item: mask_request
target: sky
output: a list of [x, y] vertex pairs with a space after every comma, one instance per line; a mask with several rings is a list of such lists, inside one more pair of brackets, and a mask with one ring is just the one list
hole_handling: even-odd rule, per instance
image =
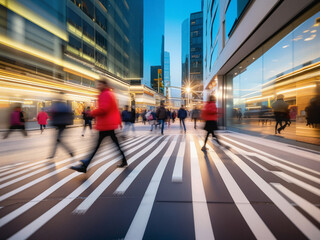
[[171, 86], [181, 86], [181, 26], [183, 21], [190, 16], [191, 13], [201, 11], [201, 0], [165, 0], [165, 51], [168, 51], [170, 54], [170, 68]]

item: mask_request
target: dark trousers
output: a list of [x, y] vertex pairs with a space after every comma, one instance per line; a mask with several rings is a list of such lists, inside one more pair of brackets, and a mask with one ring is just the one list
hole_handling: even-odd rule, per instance
[[185, 119], [180, 118], [180, 128], [181, 128], [183, 124], [184, 131], [186, 131], [185, 123]]
[[214, 133], [214, 131], [208, 131], [204, 142], [204, 147], [206, 145], [209, 135], [212, 134], [212, 137], [215, 138], [217, 143], [220, 144], [220, 143], [217, 137]]
[[10, 126], [9, 130], [6, 132], [3, 138], [4, 139], [5, 139], [15, 130], [21, 130], [21, 131], [25, 137], [26, 135], [27, 137], [27, 131], [26, 133], [25, 126], [23, 125], [16, 125], [14, 126]]
[[110, 136], [112, 140], [117, 147], [123, 158], [123, 160], [122, 158], [123, 163], [127, 163], [125, 156], [121, 148], [117, 138], [115, 134], [114, 130], [110, 130], [108, 131], [99, 131], [99, 136], [95, 147], [93, 152], [92, 153], [89, 157], [88, 159], [82, 161], [83, 164], [87, 167], [90, 163], [98, 150], [104, 138]]
[[196, 124], [197, 120], [198, 119], [194, 118], [194, 129], [196, 129]]
[[46, 125], [40, 124], [40, 129], [41, 131], [46, 128]]
[[62, 142], [63, 133], [66, 128], [66, 126], [65, 125], [61, 125], [56, 128], [57, 133], [56, 135], [56, 139], [52, 152], [51, 157], [54, 157], [56, 153], [57, 148], [59, 144], [72, 156], [73, 155], [72, 150], [66, 143]]
[[160, 119], [159, 121], [161, 125], [161, 134], [163, 134], [164, 126], [165, 120], [164, 119]]
[[[285, 120], [287, 120], [286, 117], [285, 113], [277, 112], [275, 112], [275, 121], [276, 119], [275, 132], [279, 131], [277, 132], [279, 132], [284, 129], [285, 129], [286, 125], [287, 127], [288, 121]], [[283, 126], [282, 123], [284, 120], [285, 124]], [[278, 125], [280, 125], [280, 128], [278, 128]]]

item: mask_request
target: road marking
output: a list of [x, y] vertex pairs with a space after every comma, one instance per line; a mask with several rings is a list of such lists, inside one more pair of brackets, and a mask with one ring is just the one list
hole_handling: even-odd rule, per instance
[[[32, 181], [9, 192], [1, 196], [0, 197], [0, 201], [2, 201], [14, 195], [27, 189], [44, 180], [61, 172], [65, 170], [70, 169], [68, 168], [74, 164], [72, 163], [68, 165], [59, 169], [53, 171]], [[143, 138], [142, 140], [136, 141], [130, 144], [123, 148], [124, 150], [131, 147], [144, 140]], [[109, 154], [114, 150], [112, 149], [108, 150], [110, 151], [106, 151], [98, 154], [95, 158], [104, 155]], [[109, 158], [114, 156], [118, 154], [119, 153], [115, 152], [114, 153], [103, 158], [103, 160], [109, 159]], [[147, 142], [144, 143], [144, 144], [152, 140], [153, 138], [154, 137], [147, 139], [148, 138], [146, 135]], [[89, 169], [94, 165], [90, 165], [88, 169]], [[87, 153], [82, 155], [83, 156], [87, 155]]]
[[320, 222], [320, 212], [319, 208], [318, 208], [311, 203], [299, 196], [282, 185], [278, 183], [271, 183], [272, 185], [290, 199], [294, 202], [302, 209], [319, 222]]
[[[76, 172], [74, 172], [61, 180], [42, 193], [19, 208], [10, 213], [4, 217], [0, 219], [0, 227], [1, 227], [11, 221], [43, 200], [55, 191], [68, 182], [79, 175], [83, 174], [82, 173]], [[112, 154], [97, 160], [93, 162], [90, 166], [91, 167], [95, 167], [93, 166], [97, 165], [105, 160], [110, 158], [117, 154]]]
[[[149, 163], [159, 154], [167, 143], [169, 139], [166, 139], [166, 141], [163, 141], [153, 152], [136, 167], [132, 170], [132, 171], [124, 180], [115, 191], [114, 194], [124, 194], [129, 187], [136, 178]], [[172, 142], [171, 144], [175, 144], [177, 140], [178, 136], [176, 136]]]
[[[84, 214], [92, 205], [99, 197], [125, 169], [126, 168], [117, 168], [89, 195], [73, 212], [74, 213], [80, 214]], [[157, 139], [141, 151], [133, 156], [127, 161], [129, 167], [134, 161], [135, 161], [152, 148], [162, 139], [162, 137], [158, 137]]]
[[[117, 158], [105, 164], [99, 168], [82, 184], [65, 198], [53, 207], [32, 222], [19, 231], [8, 239], [24, 239], [28, 238], [38, 230], [61, 211], [67, 206], [82, 193], [92, 185], [105, 171], [120, 160], [122, 159], [122, 156], [118, 156]], [[134, 148], [129, 150], [130, 153], [145, 145], [148, 142], [145, 142]]]
[[[314, 182], [318, 184], [320, 184], [320, 179], [304, 172], [291, 167], [284, 164], [271, 159], [261, 155], [257, 153], [250, 153], [251, 156], [254, 156], [269, 164], [273, 166], [279, 167], [291, 172], [302, 177]], [[236, 150], [238, 152], [245, 157], [246, 154], [247, 156], [247, 152], [225, 141], [221, 140], [221, 142], [232, 147], [232, 149]], [[257, 165], [260, 163], [257, 163], [253, 160], [246, 157], [249, 160]], [[265, 169], [268, 171], [270, 170]], [[259, 166], [262, 167], [264, 166]]]
[[181, 142], [179, 147], [178, 154], [177, 154], [174, 168], [172, 178], [172, 182], [182, 182], [183, 176], [183, 167], [184, 157], [186, 145], [185, 139], [184, 137], [183, 142]]
[[173, 141], [165, 153], [160, 162], [150, 182], [141, 202], [132, 222], [125, 237], [125, 240], [135, 240], [142, 239], [149, 219], [158, 189], [164, 172], [168, 162], [172, 154], [175, 147], [176, 142]]
[[[26, 161], [18, 163], [17, 163], [5, 165], [0, 167], [0, 173], [4, 172], [5, 171], [6, 171], [11, 168], [21, 165], [27, 163]], [[1, 174], [0, 175], [1, 177]]]
[[261, 145], [271, 147], [280, 151], [290, 153], [292, 154], [294, 149], [294, 154], [314, 161], [318, 161], [319, 163], [319, 156], [320, 152], [316, 153], [310, 152], [309, 149], [305, 149], [300, 147], [298, 148], [297, 149], [295, 145], [293, 149], [289, 144], [280, 143], [277, 141], [275, 141], [267, 139], [263, 139], [260, 137], [251, 136], [247, 134], [243, 134], [234, 132], [231, 133], [233, 134], [224, 134], [226, 135], [233, 136], [237, 138], [244, 139], [244, 140], [252, 142], [256, 144], [257, 143]]
[[[230, 173], [214, 150], [209, 146], [209, 154], [218, 171], [235, 203], [235, 204], [243, 217], [256, 238], [259, 239], [265, 239], [267, 240], [276, 239], [275, 237], [260, 217], [254, 209], [238, 185]], [[200, 141], [200, 145], [203, 145], [205, 143], [202, 141]]]
[[253, 151], [265, 156], [276, 159], [277, 160], [281, 162], [283, 162], [289, 165], [295, 166], [295, 167], [306, 170], [307, 171], [311, 172], [315, 174], [320, 175], [320, 172], [314, 170], [291, 162], [280, 158], [270, 154], [254, 148], [245, 144], [241, 143], [231, 139], [224, 136], [220, 136], [230, 141], [235, 143], [240, 146], [242, 146]]
[[320, 234], [320, 230], [316, 227], [304, 216], [296, 209], [285, 199], [273, 188], [265, 181], [244, 162], [237, 156], [230, 151], [222, 147], [220, 148], [224, 150], [226, 155], [230, 157], [239, 167], [264, 193], [287, 217], [307, 238], [312, 239], [319, 239]]
[[202, 180], [200, 167], [196, 147], [192, 138], [190, 142], [191, 174], [192, 200], [194, 220], [195, 238], [199, 240], [209, 240], [214, 239], [214, 235], [213, 231], [206, 198], [205, 193], [203, 182]]
[[290, 183], [296, 184], [297, 185], [306, 190], [318, 196], [320, 196], [320, 189], [295, 178], [285, 173], [281, 172], [272, 172], [276, 175], [282, 179]]

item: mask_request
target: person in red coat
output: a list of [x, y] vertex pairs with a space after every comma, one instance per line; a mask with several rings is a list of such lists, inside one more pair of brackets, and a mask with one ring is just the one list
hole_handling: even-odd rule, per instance
[[87, 168], [100, 146], [104, 138], [110, 136], [113, 142], [114, 142], [122, 156], [122, 163], [117, 166], [119, 167], [123, 167], [127, 166], [127, 161], [125, 156], [121, 148], [117, 138], [114, 130], [121, 126], [121, 119], [115, 97], [113, 93], [110, 89], [106, 80], [102, 79], [97, 81], [97, 87], [101, 92], [98, 98], [98, 108], [91, 112], [92, 116], [96, 118], [96, 128], [99, 132], [99, 136], [94, 150], [87, 160], [80, 160], [81, 164], [76, 166], [72, 166], [71, 169], [81, 172], [86, 173]]
[[46, 127], [47, 123], [48, 115], [44, 110], [45, 109], [41, 109], [41, 112], [38, 113], [37, 118], [38, 124], [40, 125], [41, 135]]
[[208, 149], [205, 147], [207, 142], [207, 141], [210, 134], [211, 133], [213, 138], [215, 138], [217, 142], [217, 143], [221, 144], [220, 143], [218, 139], [214, 133], [214, 131], [218, 130], [217, 122], [218, 118], [218, 111], [216, 105], [216, 97], [212, 95], [209, 96], [209, 101], [207, 102], [206, 103], [202, 112], [202, 119], [204, 119], [206, 121], [204, 129], [205, 131], [206, 129], [207, 133], [204, 143], [204, 145], [202, 148], [202, 151], [206, 151]]

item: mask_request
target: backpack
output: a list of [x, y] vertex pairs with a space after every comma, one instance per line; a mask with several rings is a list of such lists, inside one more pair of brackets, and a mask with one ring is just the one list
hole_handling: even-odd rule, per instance
[[153, 120], [153, 115], [151, 113], [148, 118], [148, 120]]

